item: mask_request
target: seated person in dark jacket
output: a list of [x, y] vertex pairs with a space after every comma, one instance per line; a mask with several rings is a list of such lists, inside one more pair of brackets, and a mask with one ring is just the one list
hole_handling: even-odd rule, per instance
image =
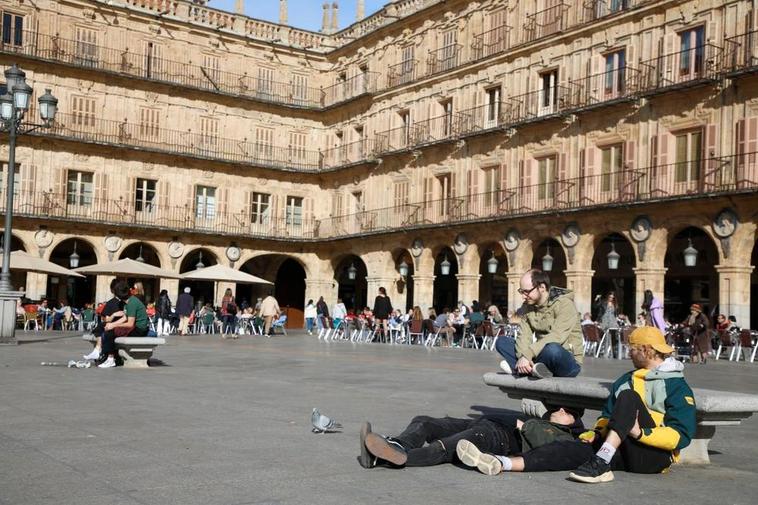
[[103, 354], [107, 356], [106, 360], [97, 367], [101, 368], [110, 368], [116, 366], [115, 357], [115, 339], [119, 337], [132, 336], [146, 336], [148, 331], [149, 321], [145, 305], [141, 301], [138, 297], [130, 293], [130, 289], [126, 281], [118, 281], [114, 287], [114, 293], [117, 298], [124, 302], [124, 311], [126, 318], [115, 322], [107, 323], [104, 328], [104, 333], [102, 339], [102, 346]]
[[[105, 330], [104, 329], [105, 324], [112, 322], [120, 322], [126, 319], [123, 310], [124, 303], [114, 295], [112, 298], [106, 302], [100, 314], [100, 320], [97, 326], [93, 329], [93, 333], [96, 337], [96, 342], [95, 347], [90, 354], [84, 355], [84, 359], [93, 360], [99, 360], [102, 350], [102, 336]], [[110, 284], [110, 290], [113, 295], [114, 289], [118, 281], [118, 278], [113, 278]]]
[[508, 469], [516, 471], [550, 471], [575, 469], [592, 454], [592, 447], [577, 438], [585, 429], [581, 420], [583, 409], [553, 406], [541, 419], [524, 419], [516, 415], [493, 416], [489, 415], [473, 419], [435, 418], [424, 416], [416, 416], [404, 431], [396, 437], [384, 437], [372, 432], [370, 423], [364, 423], [361, 432], [361, 452], [359, 463], [366, 468], [372, 468], [378, 464], [394, 467], [428, 466], [459, 461], [490, 475], [502, 472], [507, 458], [501, 459], [491, 454], [519, 455]]

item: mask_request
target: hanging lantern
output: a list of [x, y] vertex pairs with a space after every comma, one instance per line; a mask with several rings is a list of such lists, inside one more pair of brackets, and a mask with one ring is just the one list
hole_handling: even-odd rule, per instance
[[403, 260], [402, 261], [398, 267], [399, 272], [401, 276], [401, 277], [406, 278], [409, 272], [409, 267], [407, 263]]
[[548, 272], [552, 271], [554, 259], [550, 254], [550, 248], [548, 243], [547, 250], [546, 254], [542, 258], [542, 269], [544, 272]]
[[497, 270], [499, 263], [497, 259], [495, 258], [494, 251], [492, 252], [492, 256], [487, 262], [487, 267], [488, 273], [492, 274], [496, 274]]
[[688, 238], [688, 247], [684, 249], [683, 253], [685, 266], [690, 267], [696, 267], [697, 261], [698, 251], [693, 247], [692, 243], [691, 238]]
[[199, 254], [199, 259], [196, 265], [195, 264], [196, 269], [201, 269], [205, 267], [205, 266], [202, 261], [202, 251], [200, 251]]
[[76, 250], [77, 242], [75, 241], [74, 246], [74, 250], [73, 252], [69, 257], [70, 264], [70, 268], [74, 269], [78, 267], [79, 265], [80, 256], [77, 254]]
[[615, 251], [615, 245], [612, 241], [611, 246], [611, 251], [607, 255], [608, 266], [609, 270], [617, 270], [619, 266], [620, 254]]
[[353, 263], [347, 270], [349, 280], [355, 280], [357, 275], [357, 270]]
[[145, 261], [142, 255], [142, 245], [140, 245], [139, 252], [139, 256], [134, 260], [138, 262], [144, 263]]
[[440, 267], [441, 275], [446, 276], [450, 274], [451, 263], [447, 260], [446, 255], [443, 260], [440, 264]]

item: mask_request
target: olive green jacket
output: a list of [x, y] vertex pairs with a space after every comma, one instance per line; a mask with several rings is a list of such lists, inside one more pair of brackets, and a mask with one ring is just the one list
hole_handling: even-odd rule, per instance
[[578, 363], [582, 363], [584, 354], [582, 333], [579, 314], [573, 300], [573, 292], [564, 288], [552, 287], [550, 291], [548, 300], [545, 306], [524, 304], [518, 312], [521, 317], [520, 330], [519, 335], [516, 340], [516, 353], [518, 357], [524, 357], [533, 361], [540, 353], [547, 343], [557, 343], [570, 352]]

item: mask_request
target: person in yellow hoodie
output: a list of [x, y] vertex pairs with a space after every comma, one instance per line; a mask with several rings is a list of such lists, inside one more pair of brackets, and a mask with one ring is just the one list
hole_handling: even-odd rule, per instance
[[630, 355], [636, 369], [623, 375], [614, 382], [609, 396], [593, 430], [580, 435], [580, 439], [599, 447], [595, 455], [569, 475], [570, 480], [586, 483], [610, 482], [614, 479], [613, 470], [650, 474], [664, 472], [678, 459], [679, 451], [689, 445], [696, 429], [696, 409], [693, 393], [683, 376], [683, 364], [670, 356], [675, 350], [666, 344], [663, 334], [655, 327], [646, 326], [635, 329], [630, 336]]

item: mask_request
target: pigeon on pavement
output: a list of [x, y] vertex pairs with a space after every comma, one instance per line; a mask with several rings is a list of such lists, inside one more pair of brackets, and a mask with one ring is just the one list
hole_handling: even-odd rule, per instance
[[313, 427], [312, 432], [315, 433], [327, 433], [342, 429], [342, 425], [338, 423], [326, 416], [321, 414], [317, 408], [313, 408], [311, 418], [311, 422]]

